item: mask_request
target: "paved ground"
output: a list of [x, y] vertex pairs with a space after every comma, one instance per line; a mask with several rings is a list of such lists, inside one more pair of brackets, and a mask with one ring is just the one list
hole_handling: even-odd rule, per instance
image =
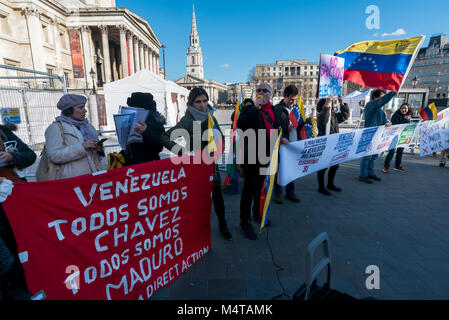
[[[269, 232], [269, 240], [273, 249], [275, 261], [286, 270], [279, 273], [286, 292], [290, 297], [304, 283], [305, 265], [305, 249], [308, 243], [322, 232], [327, 232], [330, 238], [332, 261], [332, 287], [359, 298], [370, 296], [381, 299], [449, 299], [449, 200], [448, 193], [449, 169], [438, 169], [438, 157], [420, 158], [416, 155], [406, 154], [403, 165], [409, 172], [386, 175], [380, 172], [383, 161], [377, 160], [378, 175], [385, 180], [369, 186], [358, 181], [359, 162], [344, 164], [337, 174], [336, 184], [344, 189], [343, 193], [327, 197], [317, 193], [316, 174], [306, 177], [296, 182], [296, 189], [303, 203], [297, 204], [286, 202], [282, 205], [273, 204], [271, 214], [273, 226]], [[152, 299], [254, 299], [269, 300], [282, 292], [266, 241], [267, 235], [265, 230], [257, 241], [248, 241], [239, 228], [239, 208], [240, 196], [225, 196], [228, 221], [234, 239], [231, 243], [222, 239], [218, 229], [215, 213], [212, 218], [212, 251], [174, 283], [158, 292]], [[380, 290], [368, 291], [365, 286], [366, 277], [365, 270], [368, 265], [377, 265], [380, 269], [381, 277]]]

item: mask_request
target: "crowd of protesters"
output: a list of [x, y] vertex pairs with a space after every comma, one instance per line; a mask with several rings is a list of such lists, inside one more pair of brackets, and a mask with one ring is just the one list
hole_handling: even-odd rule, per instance
[[[296, 127], [290, 122], [289, 115], [299, 96], [299, 90], [294, 86], [288, 86], [284, 91], [284, 99], [274, 107], [271, 102], [273, 91], [268, 84], [262, 83], [256, 87], [256, 100], [248, 99], [243, 102], [236, 126], [245, 133], [248, 129], [256, 132], [265, 131], [265, 135], [255, 138], [267, 140], [249, 144], [248, 136], [243, 135], [243, 163], [240, 167], [244, 182], [240, 203], [240, 226], [245, 236], [252, 241], [258, 238], [251, 224], [251, 217], [256, 223], [261, 224], [260, 201], [266, 171], [270, 163], [260, 161], [259, 151], [270, 160], [273, 149], [271, 143], [273, 130], [282, 131], [281, 144], [287, 144], [301, 140], [301, 126]], [[36, 175], [39, 181], [64, 179], [93, 173], [104, 170], [104, 140], [100, 140], [95, 129], [86, 118], [86, 98], [80, 95], [65, 94], [55, 107], [62, 112], [47, 129], [45, 133], [46, 143]], [[123, 152], [127, 166], [158, 160], [164, 147], [181, 155], [195, 151], [194, 141], [195, 123], [199, 124], [201, 136], [209, 129], [209, 121], [211, 117], [217, 130], [223, 135], [206, 91], [200, 87], [190, 91], [186, 112], [177, 125], [165, 132], [166, 119], [157, 111], [156, 103], [150, 93], [133, 93], [127, 102], [128, 106], [148, 110], [149, 114], [145, 122], [139, 122], [136, 131], [143, 136], [143, 141], [130, 144]], [[1, 205], [0, 206], [0, 299], [29, 299], [31, 295], [28, 291], [13, 232]], [[0, 184], [7, 180], [14, 182], [26, 181], [20, 171], [30, 166], [36, 161], [36, 154], [12, 132], [17, 129], [10, 125], [0, 126]], [[365, 127], [387, 126], [411, 122], [411, 107], [404, 103], [389, 122], [382, 108], [396, 95], [392, 92], [387, 94], [384, 90], [374, 90], [371, 95], [371, 100], [365, 107]], [[318, 101], [317, 116], [318, 137], [339, 133], [339, 124], [347, 120], [350, 115], [349, 107], [340, 95], [336, 100], [332, 96]], [[232, 236], [227, 225], [224, 200], [221, 187], [221, 178], [217, 164], [215, 170], [212, 198], [219, 225], [220, 232], [225, 239], [232, 240]], [[328, 191], [343, 192], [334, 182], [339, 165], [329, 168], [327, 187], [325, 184], [325, 176], [327, 168], [318, 172], [318, 192], [328, 196], [332, 194]], [[370, 184], [381, 179], [375, 175], [374, 165], [378, 155], [363, 158], [361, 162], [361, 172], [359, 180]], [[389, 173], [390, 164], [396, 152], [395, 170], [403, 172], [402, 163], [403, 147], [389, 152], [385, 160], [383, 173]], [[295, 191], [295, 182], [286, 185], [286, 198], [294, 203], [301, 202]], [[274, 190], [274, 201], [279, 204], [283, 204], [282, 195], [283, 191], [276, 178]], [[179, 132], [185, 132], [185, 141], [191, 141], [185, 147], [178, 145], [175, 141]], [[442, 152], [439, 167], [444, 167], [449, 154], [449, 149]], [[201, 140], [201, 151], [207, 147], [208, 141]], [[14, 142], [14, 146], [6, 148], [5, 142]], [[264, 150], [258, 150], [262, 144]]]

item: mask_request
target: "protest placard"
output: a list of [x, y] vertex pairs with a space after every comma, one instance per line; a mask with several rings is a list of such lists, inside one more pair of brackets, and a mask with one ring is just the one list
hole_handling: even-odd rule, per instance
[[331, 95], [335, 97], [343, 94], [343, 85], [344, 71], [345, 59], [325, 54], [321, 54], [320, 65], [319, 93], [320, 99], [329, 97]]

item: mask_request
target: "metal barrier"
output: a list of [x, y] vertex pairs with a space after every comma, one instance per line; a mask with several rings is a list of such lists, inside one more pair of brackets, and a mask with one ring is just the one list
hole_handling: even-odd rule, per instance
[[54, 74], [42, 72], [5, 65], [0, 65], [0, 108], [18, 108], [20, 114], [21, 122], [16, 133], [23, 141], [35, 151], [40, 151], [45, 143], [45, 131], [48, 127], [60, 113], [56, 106], [58, 101], [67, 91], [65, 78]]

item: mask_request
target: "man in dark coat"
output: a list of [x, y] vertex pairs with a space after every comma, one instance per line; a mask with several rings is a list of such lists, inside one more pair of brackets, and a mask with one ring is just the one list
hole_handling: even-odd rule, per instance
[[145, 122], [139, 122], [140, 126], [136, 128], [137, 132], [142, 134], [143, 139], [143, 143], [134, 142], [128, 145], [125, 152], [126, 164], [129, 166], [146, 162], [160, 160], [159, 153], [164, 149], [160, 141], [160, 137], [165, 131], [164, 125], [166, 124], [166, 120], [156, 109], [156, 102], [155, 102], [152, 94], [148, 93], [135, 92], [127, 101], [128, 106], [145, 109], [150, 112]]
[[[257, 238], [256, 234], [250, 222], [251, 213], [251, 206], [252, 204], [253, 218], [257, 223], [261, 223], [260, 210], [260, 205], [261, 193], [265, 176], [261, 170], [268, 167], [269, 163], [262, 163], [260, 157], [261, 156], [270, 159], [273, 151], [271, 148], [271, 140], [278, 138], [272, 135], [270, 139], [270, 132], [277, 129], [278, 130], [282, 128], [284, 133], [288, 128], [283, 128], [280, 113], [272, 106], [270, 102], [272, 91], [271, 87], [267, 84], [262, 83], [256, 89], [257, 93], [256, 106], [248, 106], [243, 109], [238, 120], [238, 128], [242, 130], [244, 135], [244, 163], [242, 164], [244, 172], [244, 185], [241, 197], [240, 209], [241, 227], [248, 239], [253, 240]], [[267, 130], [265, 155], [260, 155], [258, 136], [258, 130]], [[246, 130], [254, 130], [257, 140], [249, 142], [245, 134]], [[287, 144], [289, 140], [284, 137], [282, 143]]]
[[[281, 120], [283, 128], [288, 128], [284, 135], [287, 139], [288, 137], [289, 142], [293, 142], [301, 140], [301, 136], [300, 132], [304, 124], [300, 125], [295, 129], [290, 123], [289, 116], [291, 111], [295, 104], [298, 99], [299, 92], [296, 86], [292, 85], [286, 87], [283, 94], [284, 98], [280, 103], [275, 106], [275, 107], [281, 116]], [[286, 198], [291, 201], [295, 203], [301, 202], [295, 193], [295, 182], [290, 182], [286, 187]], [[274, 201], [279, 204], [283, 204], [282, 197], [282, 187], [278, 183], [276, 178], [274, 188]]]

